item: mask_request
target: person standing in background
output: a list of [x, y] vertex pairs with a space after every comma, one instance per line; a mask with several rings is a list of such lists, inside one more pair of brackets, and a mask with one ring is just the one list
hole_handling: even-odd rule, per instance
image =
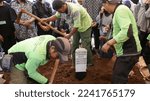
[[[36, 1], [33, 5], [32, 10], [33, 8], [33, 14], [39, 17], [40, 18], [46, 18], [52, 15], [52, 11], [51, 7], [49, 3], [44, 1], [45, 0], [36, 0]], [[48, 35], [52, 34], [52, 30], [45, 31], [40, 27], [41, 23], [36, 22], [37, 29], [37, 33], [38, 37], [40, 35]]]
[[93, 21], [92, 28], [92, 32], [90, 33], [94, 34], [94, 43], [95, 45], [94, 50], [96, 53], [97, 54], [98, 54], [99, 48], [99, 43], [100, 45], [99, 40], [99, 31], [98, 27], [96, 23], [96, 18], [99, 13], [100, 9], [102, 6], [102, 0], [93, 0], [95, 1], [91, 0], [83, 0], [83, 5], [82, 3], [83, 7], [85, 7], [87, 11], [91, 17]]
[[[15, 33], [17, 40], [17, 41], [21, 41], [25, 39], [37, 36], [37, 32], [34, 21], [35, 21], [35, 19], [31, 17], [26, 14], [23, 13], [20, 20], [19, 24], [15, 23], [15, 29], [16, 29]], [[24, 9], [30, 13], [32, 13], [32, 5], [33, 5], [30, 1], [26, 0], [15, 0], [10, 3], [10, 4], [13, 9], [14, 9], [17, 14], [19, 13], [21, 9]]]
[[15, 32], [14, 23], [17, 17], [16, 13], [15, 13], [14, 9], [13, 9], [7, 4], [3, 2], [5, 1], [1, 0], [0, 1], [0, 15], [1, 13], [0, 20], [0, 43], [2, 47], [4, 52], [7, 54], [8, 49], [13, 45], [16, 43], [15, 36]]

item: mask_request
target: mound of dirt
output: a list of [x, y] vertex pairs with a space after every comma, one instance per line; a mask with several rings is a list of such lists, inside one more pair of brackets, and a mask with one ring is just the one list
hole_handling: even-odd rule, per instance
[[[87, 71], [87, 75], [86, 76], [83, 80], [79, 80], [75, 78], [75, 71], [72, 67], [71, 69], [71, 60], [70, 60], [64, 64], [60, 64], [60, 66], [59, 66], [53, 82], [55, 84], [110, 84], [111, 82], [112, 70], [115, 59], [114, 57], [111, 59], [100, 59], [95, 55], [93, 56], [94, 66], [88, 67]], [[134, 70], [135, 73], [134, 74], [131, 78], [130, 76], [128, 83], [131, 84], [144, 84], [144, 81], [139, 71], [138, 72], [138, 68], [135, 67]], [[39, 68], [39, 71], [44, 75], [49, 78], [50, 78], [53, 67], [52, 61], [49, 61], [51, 62], [47, 64], [41, 68]]]

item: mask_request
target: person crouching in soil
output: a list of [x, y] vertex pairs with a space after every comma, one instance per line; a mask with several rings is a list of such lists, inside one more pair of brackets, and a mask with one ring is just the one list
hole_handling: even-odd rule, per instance
[[[10, 48], [8, 51], [9, 54], [12, 55], [12, 60], [15, 66], [12, 67], [10, 75], [11, 77], [10, 83], [13, 84], [24, 84], [28, 83], [28, 81], [27, 77], [28, 77], [39, 83], [44, 84], [49, 83], [49, 79], [44, 76], [37, 71], [38, 67], [48, 62], [48, 60], [53, 59], [55, 59], [55, 63], [57, 61], [58, 65], [60, 61], [61, 62], [64, 62], [68, 60], [68, 55], [70, 52], [70, 44], [68, 40], [68, 39], [61, 37], [56, 38], [50, 35], [43, 35], [27, 39], [23, 41], [19, 42]], [[26, 73], [27, 73], [27, 75], [23, 74]]]

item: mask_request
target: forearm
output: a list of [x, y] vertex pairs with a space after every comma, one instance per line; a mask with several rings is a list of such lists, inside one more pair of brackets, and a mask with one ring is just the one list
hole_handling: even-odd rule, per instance
[[58, 18], [54, 15], [52, 16], [46, 19], [48, 20], [45, 22], [52, 22], [57, 20]]
[[107, 41], [107, 44], [111, 46], [112, 46], [117, 43], [115, 39], [110, 39], [112, 40]]
[[73, 28], [69, 34], [71, 36], [75, 33], [77, 32], [77, 28]]

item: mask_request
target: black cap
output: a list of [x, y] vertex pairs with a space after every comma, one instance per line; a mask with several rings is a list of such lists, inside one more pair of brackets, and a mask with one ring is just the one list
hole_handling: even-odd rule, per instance
[[62, 7], [65, 3], [64, 1], [60, 0], [54, 0], [52, 4], [54, 10], [56, 10], [56, 11]]

